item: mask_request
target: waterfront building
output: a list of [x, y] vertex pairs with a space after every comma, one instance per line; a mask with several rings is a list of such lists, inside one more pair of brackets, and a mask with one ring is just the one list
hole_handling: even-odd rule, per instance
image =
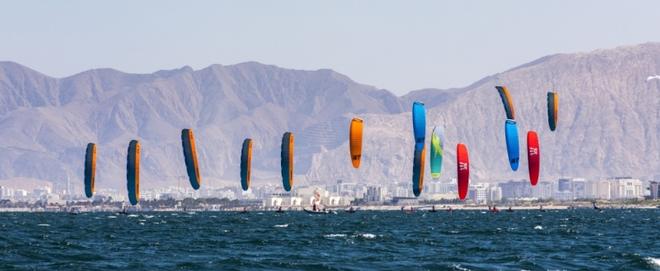
[[478, 204], [485, 204], [489, 202], [490, 200], [490, 187], [489, 183], [477, 183], [473, 185], [470, 185], [468, 192], [468, 198]]
[[660, 198], [659, 196], [660, 192], [660, 182], [656, 181], [652, 181], [649, 185], [650, 195], [650, 199], [656, 200]]
[[384, 199], [383, 194], [383, 190], [381, 186], [368, 186], [367, 188], [367, 192], [365, 193], [364, 198], [366, 202], [382, 202]]
[[528, 198], [532, 197], [532, 193], [531, 186], [528, 181], [524, 180], [519, 181], [509, 181], [504, 183], [500, 183], [499, 185], [501, 189], [502, 193], [502, 198], [510, 200], [522, 198]]
[[571, 186], [572, 198], [575, 199], [583, 199], [587, 198], [586, 189], [587, 183], [585, 179], [583, 178], [572, 178], [571, 181]]
[[532, 192], [532, 197], [534, 197], [538, 199], [544, 199], [544, 200], [553, 198], [555, 191], [555, 183], [553, 182], [544, 181], [537, 183], [537, 185], [531, 188]]
[[588, 182], [586, 188], [586, 194], [587, 198], [592, 199], [596, 199], [609, 200], [612, 198], [611, 193], [611, 182], [608, 180], [593, 180]]
[[642, 181], [638, 179], [634, 179], [630, 177], [617, 177], [612, 180], [611, 190], [611, 194], [613, 199], [639, 199], [643, 197]]

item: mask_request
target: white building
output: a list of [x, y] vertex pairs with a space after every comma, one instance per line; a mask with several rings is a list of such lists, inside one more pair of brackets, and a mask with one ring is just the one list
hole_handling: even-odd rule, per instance
[[618, 177], [610, 181], [612, 182], [610, 188], [612, 199], [630, 199], [643, 198], [644, 193], [643, 189], [643, 185], [641, 180], [628, 177]]
[[367, 187], [367, 192], [366, 192], [364, 197], [367, 202], [382, 202], [384, 199], [384, 195], [383, 191], [384, 189], [380, 186], [371, 186]]
[[598, 199], [609, 200], [612, 198], [611, 193], [611, 182], [608, 180], [594, 180], [587, 183], [586, 190], [586, 197], [592, 199]]
[[555, 183], [551, 182], [544, 181], [542, 182], [537, 183], [537, 185], [532, 187], [532, 197], [534, 197], [538, 199], [549, 199], [553, 198], [555, 191]]
[[500, 201], [502, 197], [502, 191], [500, 187], [496, 186], [491, 186], [490, 183], [477, 183], [473, 185], [470, 185], [468, 193], [469, 198], [478, 204], [486, 204], [495, 201]]

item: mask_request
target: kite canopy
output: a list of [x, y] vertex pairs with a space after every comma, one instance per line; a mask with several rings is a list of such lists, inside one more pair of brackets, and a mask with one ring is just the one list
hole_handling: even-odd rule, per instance
[[558, 94], [555, 92], [548, 92], [547, 95], [547, 107], [548, 117], [549, 127], [551, 131], [555, 131], [557, 123], [558, 117]]
[[530, 182], [532, 186], [536, 185], [538, 181], [540, 169], [540, 152], [538, 136], [535, 131], [528, 131], [527, 136], [527, 148], [528, 162]]
[[510, 165], [513, 171], [517, 171], [519, 164], [519, 142], [517, 126], [516, 121], [507, 119], [505, 123], [505, 135], [506, 139], [507, 153]]
[[249, 189], [250, 185], [251, 169], [252, 147], [252, 139], [248, 138], [244, 140], [242, 145], [241, 156], [240, 174], [241, 178], [241, 185], [243, 190], [246, 191]]
[[464, 200], [468, 194], [469, 180], [469, 161], [468, 150], [465, 144], [458, 143], [457, 146], [457, 176], [459, 199]]
[[86, 197], [91, 198], [95, 191], [95, 180], [96, 158], [96, 144], [92, 143], [88, 143], [86, 150], [84, 169], [84, 181], [85, 193]]
[[293, 185], [293, 170], [294, 162], [293, 164], [294, 146], [294, 135], [290, 132], [285, 132], [282, 139], [281, 150], [281, 172], [284, 190], [286, 191], [290, 191]]
[[412, 181], [413, 185], [413, 192], [416, 197], [420, 195], [423, 190], [424, 180], [424, 174], [425, 152], [425, 148], [420, 149], [422, 150], [415, 149], [414, 153], [413, 170], [413, 177]]
[[440, 129], [434, 128], [431, 136], [430, 153], [430, 159], [431, 177], [434, 179], [438, 179], [440, 176], [442, 168], [443, 151], [443, 147], [442, 136]]
[[502, 101], [502, 103], [504, 107], [507, 119], [515, 120], [515, 112], [512, 99], [510, 94], [508, 90], [505, 86], [497, 86], [494, 88], [496, 88], [499, 94]]
[[425, 135], [426, 131], [425, 129], [426, 123], [425, 108], [423, 103], [418, 101], [414, 101], [412, 109], [412, 113], [413, 129], [415, 141], [415, 150], [423, 150], [425, 143]]
[[352, 164], [354, 168], [359, 168], [361, 160], [362, 150], [363, 126], [363, 120], [358, 118], [353, 118], [350, 123], [349, 136], [349, 148], [351, 160]]
[[128, 150], [127, 163], [127, 183], [128, 197], [131, 204], [135, 205], [139, 202], [140, 198], [140, 191], [139, 187], [140, 181], [140, 143], [136, 140], [132, 140], [129, 144]]
[[191, 186], [196, 190], [200, 188], [201, 182], [201, 178], [199, 170], [198, 163], [195, 141], [193, 133], [191, 129], [183, 129], [181, 133], [181, 138], [182, 142], [183, 152], [187, 173]]

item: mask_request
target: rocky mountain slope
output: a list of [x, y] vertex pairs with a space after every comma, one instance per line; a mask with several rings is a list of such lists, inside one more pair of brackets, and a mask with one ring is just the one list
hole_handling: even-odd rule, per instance
[[[429, 126], [442, 126], [446, 135], [446, 156], [442, 180], [449, 181], [455, 174], [454, 154], [456, 143], [461, 142], [468, 144], [474, 180], [526, 179], [526, 158], [522, 159], [521, 170], [512, 173], [507, 164], [503, 133], [504, 112], [494, 86], [501, 84], [509, 87], [515, 103], [522, 148], [527, 130], [538, 130], [541, 141], [541, 180], [561, 176], [602, 177], [624, 175], [643, 177], [660, 174], [660, 80], [645, 80], [650, 76], [660, 74], [660, 44], [644, 44], [586, 53], [552, 55], [483, 79], [467, 87], [447, 90], [425, 89], [398, 97], [387, 91], [356, 83], [345, 76], [329, 70], [305, 71], [287, 69], [251, 62], [229, 66], [215, 65], [196, 71], [188, 67], [149, 74], [128, 74], [109, 69], [92, 70], [64, 78], [53, 78], [12, 62], [0, 62], [0, 179], [29, 178], [64, 183], [68, 177], [75, 183], [81, 183], [84, 148], [87, 142], [98, 142], [98, 187], [124, 187], [126, 147], [130, 139], [139, 139], [143, 146], [142, 186], [153, 187], [185, 181], [179, 131], [183, 128], [193, 128], [197, 137], [203, 181], [212, 186], [237, 181], [241, 141], [248, 136], [255, 139], [253, 167], [256, 180], [278, 181], [280, 139], [285, 130], [294, 132], [296, 144], [296, 171], [299, 182], [315, 181], [328, 182], [342, 179], [363, 182], [409, 181], [413, 148], [409, 106], [413, 99], [427, 103]], [[364, 117], [366, 124], [363, 167], [357, 171], [350, 167], [347, 138], [349, 119], [354, 116]], [[547, 126], [545, 102], [546, 91], [559, 91], [560, 103], [559, 124], [556, 132], [550, 132]]]

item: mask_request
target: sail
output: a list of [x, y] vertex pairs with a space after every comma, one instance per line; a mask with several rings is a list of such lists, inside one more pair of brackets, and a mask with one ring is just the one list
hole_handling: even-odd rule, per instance
[[252, 139], [248, 138], [244, 140], [242, 145], [241, 156], [240, 172], [241, 180], [241, 185], [243, 190], [246, 191], [249, 189], [250, 185], [251, 169], [252, 147]]
[[516, 121], [507, 119], [505, 123], [505, 134], [507, 150], [507, 153], [510, 165], [513, 171], [517, 171], [519, 164], [519, 142], [517, 126]]
[[84, 181], [85, 193], [86, 197], [91, 198], [95, 191], [95, 180], [96, 158], [96, 144], [90, 142], [87, 146], [86, 150], [84, 168]]
[[549, 127], [551, 131], [555, 131], [557, 125], [558, 115], [558, 94], [555, 92], [548, 92], [547, 95], [547, 107], [548, 117]]
[[538, 136], [535, 131], [528, 131], [527, 136], [527, 150], [528, 158], [529, 176], [531, 185], [534, 186], [537, 184], [539, 176], [540, 168], [540, 150]]
[[460, 200], [464, 200], [468, 194], [469, 180], [469, 161], [468, 150], [465, 144], [458, 143], [457, 146], [457, 152], [456, 150], [457, 158], [457, 172], [458, 192]]
[[431, 177], [434, 179], [438, 179], [440, 176], [442, 168], [443, 150], [443, 146], [441, 130], [438, 127], [434, 128], [431, 136], [430, 153], [430, 159]]
[[140, 197], [140, 191], [139, 187], [140, 181], [140, 143], [136, 140], [132, 140], [129, 145], [128, 149], [127, 164], [127, 184], [128, 196], [129, 200], [132, 205], [136, 205], [139, 201]]
[[497, 86], [494, 88], [496, 88], [499, 94], [502, 101], [502, 103], [504, 107], [507, 119], [515, 120], [515, 112], [512, 99], [510, 93], [506, 87], [504, 86]]
[[190, 184], [196, 190], [200, 188], [201, 182], [201, 178], [199, 170], [198, 163], [195, 141], [192, 129], [183, 129], [181, 133], [181, 138], [185, 163]]
[[359, 168], [361, 160], [362, 151], [363, 125], [363, 120], [358, 118], [353, 118], [350, 123], [349, 136], [349, 148], [351, 160], [352, 164], [354, 168]]
[[423, 150], [425, 143], [425, 135], [426, 131], [425, 129], [426, 123], [425, 108], [423, 103], [418, 101], [414, 101], [412, 109], [412, 113], [413, 129], [415, 141], [415, 150]]
[[423, 190], [424, 180], [424, 175], [425, 153], [425, 148], [420, 149], [422, 150], [415, 149], [414, 153], [413, 166], [413, 177], [412, 181], [413, 185], [413, 192], [416, 197], [420, 195]]
[[282, 139], [281, 150], [281, 172], [284, 190], [286, 191], [290, 191], [293, 185], [293, 170], [294, 162], [293, 158], [294, 152], [294, 135], [290, 132], [285, 132]]

